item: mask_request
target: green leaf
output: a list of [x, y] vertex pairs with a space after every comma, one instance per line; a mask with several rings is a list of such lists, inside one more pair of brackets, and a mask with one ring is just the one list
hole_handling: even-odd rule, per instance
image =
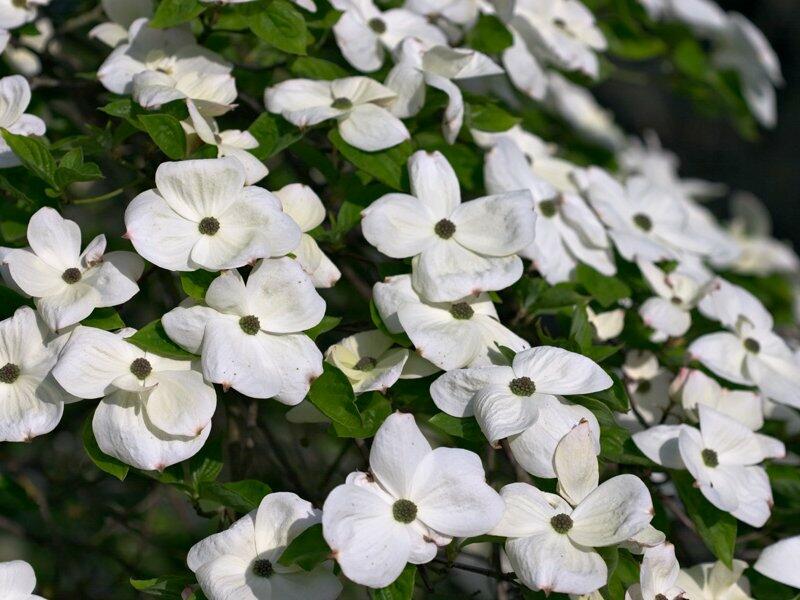
[[191, 20], [200, 15], [207, 8], [197, 0], [162, 0], [159, 4], [152, 19], [149, 22], [149, 26], [155, 28], [167, 28], [175, 26]]
[[99, 447], [94, 435], [92, 427], [92, 417], [90, 416], [84, 423], [82, 431], [82, 438], [85, 451], [94, 464], [101, 470], [115, 477], [121, 481], [125, 479], [129, 471], [129, 466], [123, 463], [119, 460], [104, 453]]
[[37, 509], [37, 504], [28, 494], [22, 486], [8, 476], [0, 473], [0, 511], [7, 516], [14, 512]]
[[181, 575], [167, 576], [143, 580], [140, 580], [132, 578], [129, 580], [132, 587], [138, 591], [146, 595], [154, 596], [163, 600], [181, 600], [183, 591], [193, 583], [193, 579], [187, 576]]
[[318, 565], [330, 557], [331, 551], [322, 534], [322, 524], [317, 524], [305, 530], [296, 537], [291, 542], [284, 551], [278, 562], [282, 565], [288, 567], [296, 564], [306, 571], [310, 571]]
[[16, 135], [3, 129], [2, 134], [3, 138], [14, 153], [25, 167], [38, 177], [56, 188], [58, 186], [55, 179], [56, 163], [46, 144], [38, 139], [22, 135]]
[[175, 118], [169, 115], [163, 114], [148, 114], [139, 116], [139, 120], [145, 130], [156, 144], [164, 153], [168, 157], [175, 160], [184, 158], [187, 146], [185, 133], [179, 121]]
[[355, 148], [343, 140], [336, 129], [332, 129], [327, 136], [331, 142], [348, 161], [358, 168], [387, 185], [397, 190], [404, 190], [404, 169], [407, 161], [412, 152], [412, 145], [407, 141], [386, 150], [377, 152], [368, 152]]
[[339, 437], [350, 437], [363, 439], [373, 437], [384, 420], [391, 414], [392, 410], [391, 404], [387, 398], [379, 392], [375, 391], [367, 394], [362, 394], [356, 397], [355, 403], [362, 425], [357, 427], [346, 427], [335, 422], [333, 423], [334, 429]]
[[219, 273], [202, 270], [195, 270], [197, 271], [180, 272], [180, 281], [183, 290], [189, 297], [199, 301], [204, 301], [206, 293], [212, 281], [218, 277]]
[[596, 300], [604, 307], [608, 307], [620, 300], [631, 296], [631, 289], [626, 283], [616, 277], [604, 275], [587, 265], [579, 263], [576, 269], [576, 281]]
[[215, 501], [227, 506], [240, 513], [245, 513], [258, 508], [263, 498], [272, 491], [269, 485], [256, 480], [241, 480], [241, 481], [225, 483], [213, 482], [201, 483], [200, 488], [200, 494], [201, 498]]
[[472, 104], [467, 104], [465, 124], [470, 128], [488, 132], [501, 132], [506, 131], [521, 121], [521, 119], [509, 113], [495, 104], [484, 104], [480, 105]]
[[371, 319], [376, 328], [389, 337], [397, 344], [406, 348], [411, 347], [411, 342], [407, 335], [403, 332], [399, 333], [393, 333], [389, 331], [379, 313], [373, 299], [370, 299], [370, 313]]
[[197, 491], [202, 484], [215, 481], [221, 472], [223, 467], [222, 444], [221, 438], [217, 437], [212, 441], [207, 441], [199, 453], [193, 456], [189, 464], [190, 475], [193, 489]]
[[442, 412], [440, 412], [429, 419], [429, 423], [437, 429], [449, 435], [471, 441], [480, 442], [485, 442], [486, 439], [474, 417], [458, 418]]
[[731, 514], [720, 510], [711, 504], [694, 485], [694, 478], [686, 471], [671, 471], [670, 475], [688, 515], [694, 524], [697, 532], [709, 550], [729, 568], [732, 568], [732, 563], [737, 533], [737, 521]]
[[351, 383], [344, 373], [334, 366], [328, 363], [323, 363], [323, 374], [312, 383], [307, 397], [318, 409], [335, 423], [341, 426], [344, 431], [360, 429], [363, 425], [361, 417], [355, 402], [355, 397]]
[[475, 26], [468, 32], [466, 41], [468, 46], [474, 49], [487, 54], [497, 54], [513, 44], [513, 39], [512, 35], [500, 19], [493, 15], [481, 14]]
[[590, 394], [586, 394], [585, 396], [601, 401], [611, 409], [618, 412], [627, 412], [630, 408], [630, 401], [626, 386], [618, 376], [614, 373], [608, 373], [614, 383], [611, 388]]
[[295, 59], [290, 66], [290, 70], [294, 75], [298, 77], [316, 80], [333, 80], [348, 77], [350, 74], [345, 69], [333, 62], [318, 58], [302, 56]]
[[302, 138], [302, 134], [297, 129], [293, 128], [287, 132], [282, 133], [278, 123], [272, 116], [266, 113], [262, 113], [248, 128], [248, 132], [254, 136], [259, 143], [257, 148], [249, 151], [260, 160], [264, 160], [276, 154]]
[[374, 590], [373, 595], [373, 600], [412, 600], [414, 591], [417, 568], [415, 565], [408, 564], [397, 579], [393, 583], [386, 587]]
[[312, 340], [316, 340], [318, 336], [335, 328], [341, 322], [341, 318], [326, 315], [318, 324], [305, 332]]
[[12, 316], [17, 309], [23, 306], [29, 306], [33, 308], [33, 302], [29, 299], [25, 298], [13, 290], [4, 286], [0, 286], [0, 319], [5, 319]]
[[256, 35], [278, 49], [291, 54], [306, 54], [306, 44], [308, 36], [306, 24], [303, 15], [285, 0], [273, 0], [262, 10], [251, 16], [250, 25], [251, 31]]
[[140, 329], [133, 335], [125, 339], [129, 342], [146, 351], [168, 358], [180, 360], [191, 360], [197, 358], [197, 356], [188, 352], [176, 344], [167, 336], [160, 319], [158, 319], [148, 324]]
[[85, 319], [81, 323], [82, 325], [110, 331], [120, 329], [125, 327], [125, 323], [115, 309], [110, 307], [104, 308], [97, 308]]

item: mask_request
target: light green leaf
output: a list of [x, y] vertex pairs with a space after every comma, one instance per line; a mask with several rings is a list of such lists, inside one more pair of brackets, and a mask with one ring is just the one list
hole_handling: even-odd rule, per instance
[[146, 351], [168, 358], [180, 360], [189, 360], [196, 359], [197, 356], [188, 352], [176, 344], [169, 338], [164, 329], [160, 319], [158, 319], [148, 324], [140, 329], [133, 335], [125, 339], [129, 342]]
[[318, 324], [305, 332], [312, 340], [316, 340], [318, 336], [335, 328], [341, 322], [341, 318], [326, 315]]
[[474, 417], [458, 418], [442, 412], [440, 412], [429, 419], [429, 423], [437, 429], [449, 435], [477, 442], [485, 442], [486, 439]]
[[323, 59], [303, 56], [296, 59], [290, 64], [290, 71], [297, 77], [319, 80], [333, 80], [350, 76], [347, 70], [337, 64]]
[[343, 140], [337, 130], [333, 129], [328, 134], [329, 139], [344, 157], [355, 166], [376, 179], [397, 190], [404, 190], [404, 181], [405, 165], [412, 152], [412, 145], [407, 141], [383, 151], [373, 152], [368, 152], [355, 148]]
[[216, 501], [241, 513], [245, 513], [257, 508], [264, 497], [272, 491], [269, 485], [256, 480], [241, 480], [241, 481], [225, 483], [213, 482], [200, 483], [200, 498]]
[[501, 52], [508, 47], [512, 45], [513, 41], [512, 35], [500, 19], [493, 15], [481, 14], [474, 27], [468, 32], [466, 41], [468, 46], [474, 49], [487, 54], [496, 54]]
[[296, 564], [306, 571], [310, 571], [318, 565], [330, 557], [331, 551], [322, 534], [322, 524], [317, 524], [307, 529], [297, 536], [286, 548], [278, 561], [281, 565], [289, 567]]
[[55, 179], [56, 163], [46, 144], [38, 139], [22, 135], [16, 135], [6, 130], [2, 130], [2, 137], [24, 166], [41, 179], [53, 186], [58, 187]]
[[374, 600], [412, 600], [414, 591], [417, 568], [415, 565], [408, 564], [397, 579], [393, 583], [386, 587], [374, 590], [373, 595]]
[[191, 20], [200, 15], [207, 8], [197, 0], [162, 0], [159, 4], [152, 19], [149, 22], [149, 26], [155, 28], [167, 28], [176, 26]]
[[519, 117], [514, 116], [495, 104], [468, 104], [466, 112], [466, 124], [470, 128], [488, 132], [501, 132], [506, 131], [521, 121]]
[[175, 118], [169, 115], [163, 114], [148, 114], [139, 116], [139, 121], [145, 130], [160, 149], [171, 159], [177, 160], [185, 157], [186, 151], [186, 138], [185, 133], [179, 121]]
[[608, 307], [620, 300], [631, 296], [631, 289], [626, 283], [616, 277], [603, 275], [588, 265], [582, 264], [578, 264], [576, 271], [576, 281], [598, 302], [604, 307]]
[[195, 270], [197, 271], [180, 272], [180, 281], [183, 290], [189, 297], [199, 301], [204, 301], [206, 293], [212, 281], [218, 277], [219, 273], [202, 270]]
[[85, 319], [81, 323], [82, 325], [110, 331], [120, 329], [125, 327], [125, 323], [115, 309], [110, 307], [104, 308], [97, 308]]
[[263, 9], [251, 16], [250, 27], [252, 32], [276, 48], [285, 52], [293, 54], [306, 54], [306, 45], [308, 34], [304, 16], [286, 0], [273, 0]]

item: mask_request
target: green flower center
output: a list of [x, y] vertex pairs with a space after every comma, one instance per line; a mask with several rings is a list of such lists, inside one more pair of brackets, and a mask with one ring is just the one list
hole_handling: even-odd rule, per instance
[[557, 211], [557, 207], [555, 201], [551, 200], [546, 200], [539, 203], [538, 207], [541, 214], [545, 217], [550, 218], [556, 215]]
[[334, 99], [331, 105], [334, 108], [341, 110], [346, 110], [352, 108], [353, 104], [351, 100], [347, 98], [343, 97], [339, 97]]
[[450, 313], [455, 319], [462, 320], [468, 320], [474, 315], [474, 311], [468, 303], [464, 302], [460, 302], [452, 305], [450, 309]]
[[147, 359], [139, 357], [135, 359], [130, 366], [131, 373], [139, 380], [145, 380], [149, 376], [152, 371], [152, 365]]
[[370, 371], [375, 368], [377, 362], [375, 358], [367, 356], [363, 356], [354, 366], [354, 369], [362, 371]]
[[644, 380], [639, 382], [636, 388], [637, 393], [644, 394], [648, 393], [651, 389], [652, 385], [649, 380]]
[[573, 521], [571, 517], [566, 514], [562, 513], [552, 517], [550, 522], [552, 527], [556, 532], [560, 534], [564, 534], [568, 532], [573, 526]]
[[447, 219], [442, 219], [434, 225], [434, 231], [436, 235], [443, 239], [448, 239], [452, 237], [456, 230], [456, 225]]
[[205, 217], [198, 223], [198, 229], [201, 234], [210, 236], [215, 234], [219, 231], [220, 227], [220, 223], [216, 218], [212, 217]]
[[62, 280], [68, 284], [74, 284], [80, 281], [82, 277], [81, 271], [77, 268], [73, 267], [65, 270], [62, 274]]
[[382, 19], [378, 18], [373, 18], [368, 21], [368, 25], [372, 31], [379, 35], [385, 33], [387, 29], [387, 27], [385, 23]]
[[268, 578], [274, 574], [274, 567], [271, 561], [264, 559], [256, 559], [252, 565], [252, 569], [254, 574], [259, 577]]
[[0, 367], [0, 382], [7, 384], [10, 384], [16, 381], [19, 377], [21, 373], [21, 369], [18, 365], [10, 363], [6, 363], [3, 367]]
[[746, 350], [752, 353], [758, 353], [760, 350], [760, 346], [759, 342], [751, 338], [747, 338], [744, 342], [744, 346]]
[[701, 455], [704, 463], [707, 467], [713, 468], [718, 466], [719, 462], [717, 452], [711, 449], [702, 449]]
[[640, 213], [633, 216], [633, 220], [634, 224], [645, 232], [649, 232], [652, 228], [652, 220], [646, 215]]
[[246, 334], [250, 335], [254, 335], [259, 332], [260, 328], [260, 322], [257, 316], [251, 315], [240, 317], [239, 324], [241, 328]]
[[405, 499], [400, 499], [395, 502], [392, 507], [392, 513], [395, 520], [401, 523], [408, 524], [415, 520], [418, 509], [415, 503]]
[[529, 377], [520, 377], [512, 380], [509, 385], [511, 392], [519, 396], [529, 396], [533, 394], [536, 388], [534, 383]]

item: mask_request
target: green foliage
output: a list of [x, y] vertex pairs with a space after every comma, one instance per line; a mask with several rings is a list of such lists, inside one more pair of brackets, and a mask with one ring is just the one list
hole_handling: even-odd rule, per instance
[[207, 7], [198, 0], [161, 0], [149, 25], [154, 28], [167, 28], [176, 26], [191, 20], [197, 17], [204, 12]]
[[322, 524], [317, 524], [305, 530], [290, 542], [278, 561], [282, 565], [288, 567], [296, 564], [306, 571], [310, 571], [329, 558], [331, 551], [322, 534]]
[[149, 323], [140, 329], [134, 334], [125, 340], [144, 350], [167, 358], [189, 360], [196, 358], [196, 356], [188, 352], [176, 344], [169, 338], [164, 329], [160, 319], [158, 319]]
[[278, 49], [291, 54], [306, 54], [306, 44], [308, 36], [306, 24], [303, 16], [288, 0], [272, 0], [268, 3], [256, 2], [258, 10], [249, 16], [249, 25], [252, 32], [257, 36]]
[[117, 311], [113, 308], [97, 308], [85, 319], [81, 323], [82, 325], [110, 331], [124, 328], [125, 324]]
[[92, 421], [90, 417], [84, 422], [82, 434], [83, 445], [86, 453], [94, 464], [101, 470], [115, 477], [121, 481], [124, 481], [129, 471], [129, 466], [115, 458], [107, 455], [100, 449], [94, 435], [92, 427]]
[[166, 114], [147, 114], [139, 116], [139, 121], [144, 129], [166, 156], [174, 160], [184, 158], [186, 154], [186, 138], [183, 128], [178, 120], [170, 115]]
[[396, 190], [403, 190], [407, 188], [405, 168], [408, 159], [412, 152], [412, 148], [410, 142], [404, 142], [387, 150], [375, 152], [368, 152], [355, 148], [343, 140], [337, 130], [333, 129], [329, 132], [328, 137], [331, 142], [347, 160], [360, 170]]
[[467, 35], [467, 45], [476, 50], [489, 54], [496, 54], [501, 52], [506, 48], [512, 45], [513, 41], [512, 35], [499, 18], [493, 15], [481, 14], [475, 26]]
[[373, 598], [376, 600], [412, 600], [414, 594], [414, 590], [417, 568], [415, 565], [408, 564], [404, 569], [400, 576], [390, 585], [386, 587], [378, 589], [373, 592]]
[[217, 502], [226, 506], [240, 513], [246, 513], [258, 508], [263, 498], [272, 491], [269, 485], [256, 480], [243, 480], [234, 482], [223, 483], [215, 482], [204, 482], [199, 484], [199, 494], [201, 499]]
[[191, 298], [200, 302], [204, 301], [206, 293], [211, 283], [220, 274], [217, 272], [211, 272], [203, 270], [195, 270], [197, 271], [180, 272], [180, 280], [183, 291]]

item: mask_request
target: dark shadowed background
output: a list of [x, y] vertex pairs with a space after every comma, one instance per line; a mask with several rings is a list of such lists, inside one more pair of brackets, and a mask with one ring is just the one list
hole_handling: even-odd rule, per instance
[[[613, 78], [594, 89], [595, 93], [601, 103], [612, 110], [621, 126], [628, 132], [640, 134], [650, 128], [656, 131], [665, 147], [675, 152], [681, 160], [681, 174], [726, 183], [733, 190], [746, 190], [754, 193], [767, 205], [773, 217], [776, 238], [791, 240], [796, 248], [800, 248], [800, 159], [800, 34], [800, 3], [795, 0], [722, 0], [718, 2], [724, 9], [741, 12], [763, 31], [774, 47], [781, 61], [786, 86], [778, 90], [778, 122], [774, 130], [761, 129], [759, 138], [753, 141], [743, 140], [730, 122], [700, 114], [689, 100], [680, 96], [665, 81], [650, 77], [647, 86], [621, 82]], [[711, 204], [716, 212], [726, 213], [727, 199]]]

